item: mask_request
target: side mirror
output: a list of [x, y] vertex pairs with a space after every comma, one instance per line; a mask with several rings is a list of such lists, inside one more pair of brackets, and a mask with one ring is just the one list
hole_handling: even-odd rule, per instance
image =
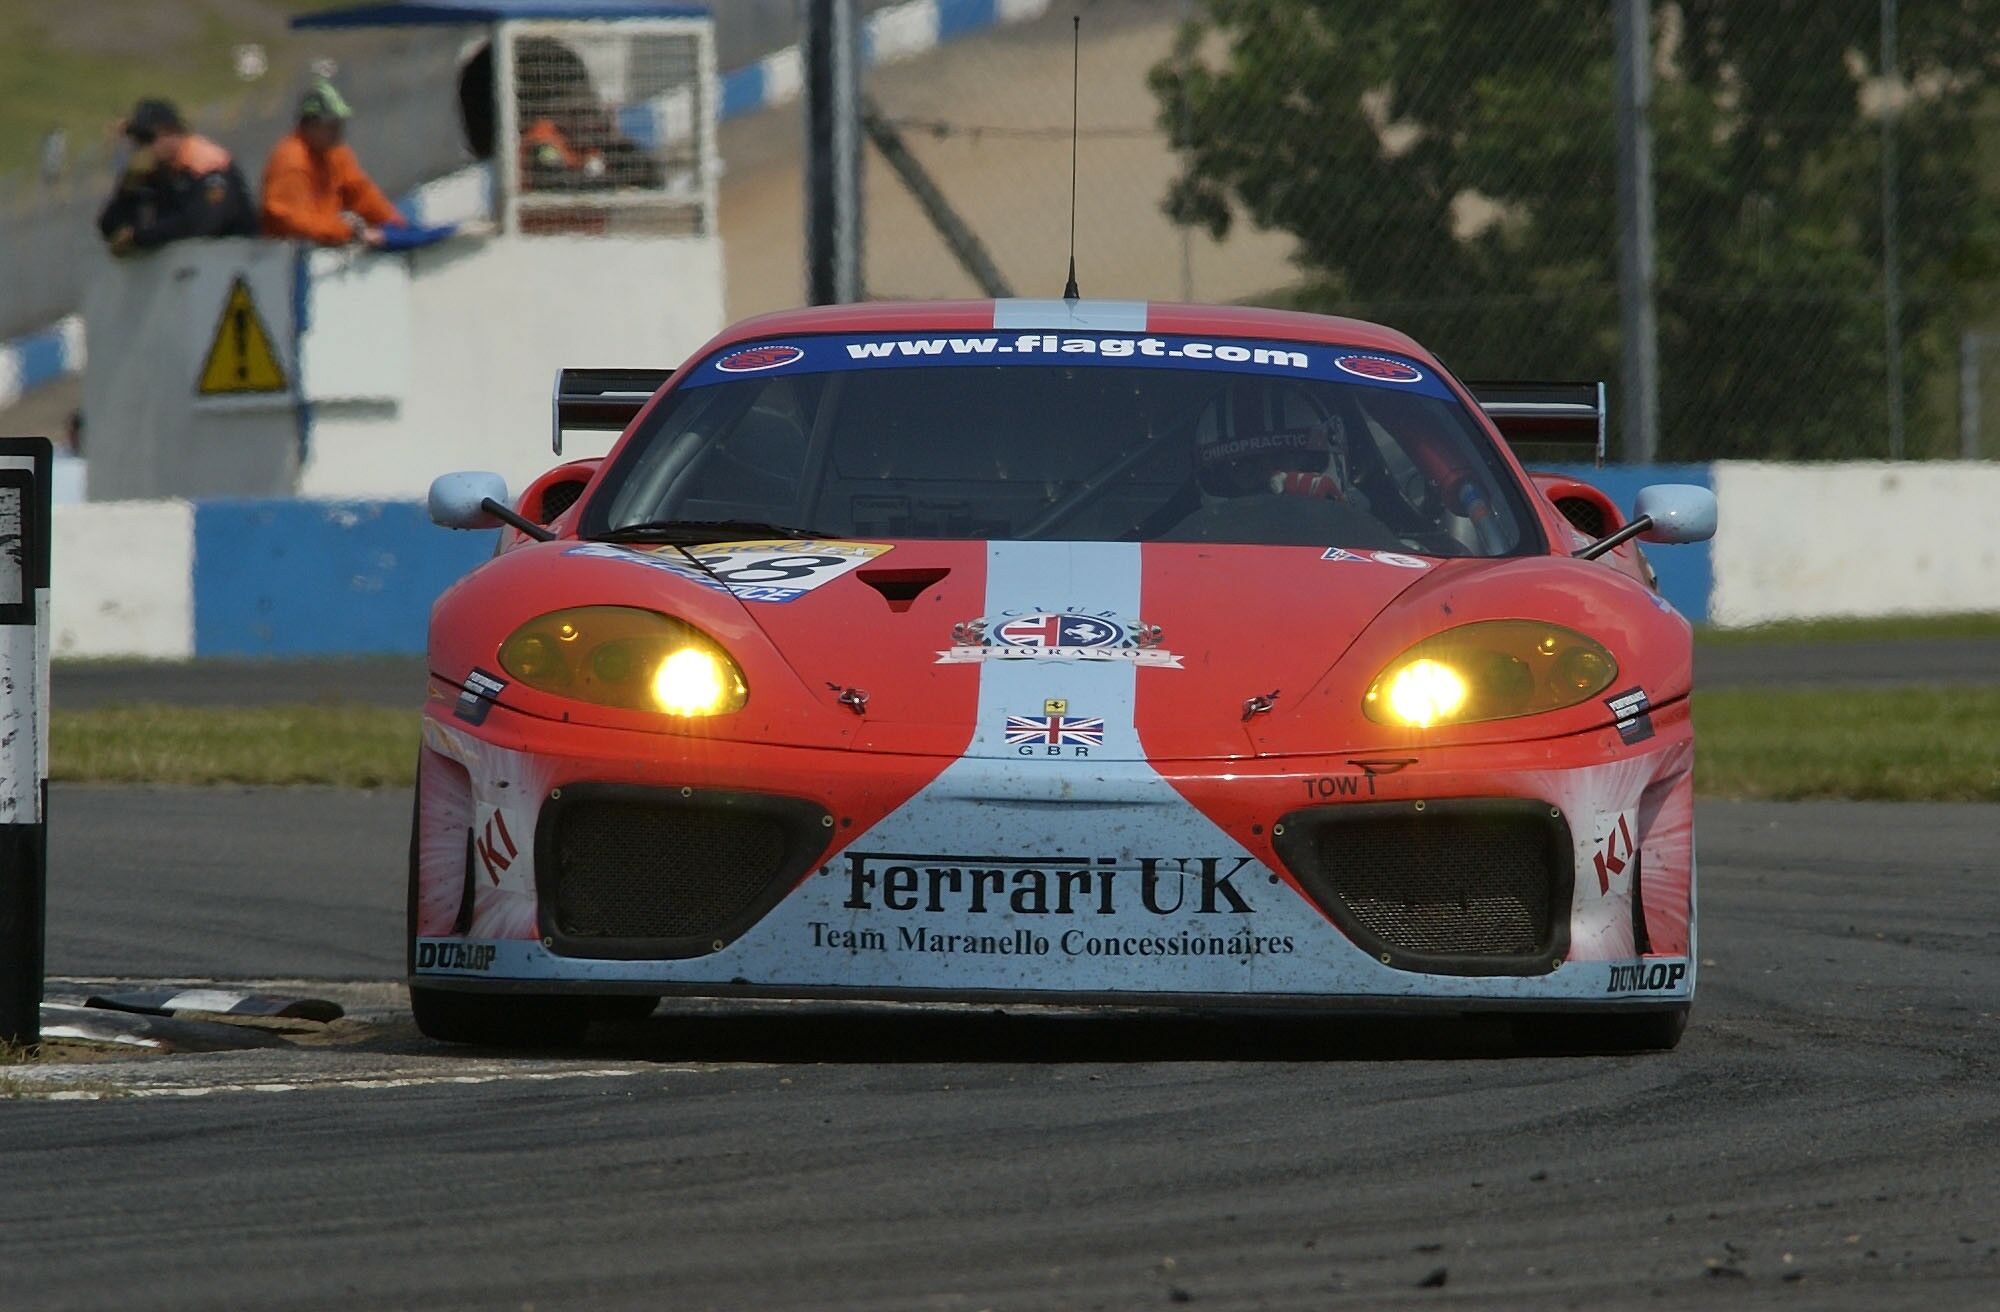
[[433, 522], [442, 527], [458, 529], [487, 529], [500, 527], [503, 521], [483, 505], [488, 498], [504, 506], [509, 504], [505, 480], [497, 473], [481, 471], [464, 471], [444, 474], [433, 480], [428, 493], [428, 511]]
[[1644, 516], [1652, 521], [1651, 526], [1640, 535], [1645, 541], [1670, 544], [1686, 544], [1709, 540], [1715, 534], [1718, 521], [1718, 503], [1713, 491], [1694, 485], [1662, 484], [1643, 487], [1634, 502], [1634, 520]]

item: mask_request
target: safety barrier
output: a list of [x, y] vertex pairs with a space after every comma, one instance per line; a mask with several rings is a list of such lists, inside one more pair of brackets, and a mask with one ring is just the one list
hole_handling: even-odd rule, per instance
[[422, 649], [430, 605], [445, 588], [493, 553], [495, 534], [452, 532], [434, 527], [419, 502], [282, 500], [92, 502], [54, 509], [51, 649], [56, 658], [107, 657], [177, 660], [191, 657], [300, 656], [417, 652]]
[[1723, 511], [1713, 550], [1714, 585], [1707, 615], [1717, 625], [1740, 626], [1790, 619], [2000, 611], [2000, 522], [1991, 509], [2000, 502], [2000, 463], [1942, 462], [1856, 462], [1808, 465], [1721, 461], [1714, 466], [1714, 487]]
[[71, 314], [45, 330], [0, 343], [0, 410], [6, 409], [27, 392], [67, 375], [81, 372], [85, 362], [84, 325], [81, 315]]

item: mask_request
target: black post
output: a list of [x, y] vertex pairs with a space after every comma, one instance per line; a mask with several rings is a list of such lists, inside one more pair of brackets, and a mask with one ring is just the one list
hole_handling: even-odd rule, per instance
[[0, 734], [0, 1042], [28, 1046], [40, 1042], [39, 1009], [43, 992], [46, 860], [47, 654], [46, 614], [49, 573], [51, 443], [45, 438], [0, 438], [0, 722], [5, 731]]
[[847, 303], [861, 299], [860, 248], [860, 33], [853, 0], [806, 0], [806, 28], [803, 49], [806, 134], [806, 214], [807, 300], [813, 304]]
[[805, 40], [803, 44], [806, 133], [806, 218], [807, 301], [817, 306], [837, 302], [835, 286], [836, 173], [834, 139], [833, 52], [834, 0], [807, 0]]

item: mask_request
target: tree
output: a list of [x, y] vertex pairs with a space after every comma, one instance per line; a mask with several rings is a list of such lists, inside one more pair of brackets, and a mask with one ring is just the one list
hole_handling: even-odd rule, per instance
[[[1170, 216], [1222, 236], [1239, 217], [1295, 235], [1304, 281], [1283, 298], [1297, 305], [1385, 320], [1408, 330], [1470, 376], [1617, 377], [1618, 356], [1611, 15], [1605, 0], [1395, 0], [1209, 0], [1150, 78], [1183, 169], [1164, 202]], [[1881, 455], [1886, 447], [1877, 0], [1661, 0], [1654, 6], [1654, 109], [1663, 454], [1675, 458]], [[2000, 245], [1991, 199], [1980, 197], [1976, 112], [2000, 67], [2000, 0], [1902, 0], [1898, 134], [1906, 388], [1914, 452], [1924, 431], [1942, 448], [1955, 424], [1954, 392], [1937, 381], [1954, 367], [1956, 330], [1989, 293]]]

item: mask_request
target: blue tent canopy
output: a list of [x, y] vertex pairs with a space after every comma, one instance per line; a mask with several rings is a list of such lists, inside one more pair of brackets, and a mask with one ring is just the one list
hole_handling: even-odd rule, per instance
[[293, 28], [326, 28], [481, 24], [512, 20], [666, 18], [707, 18], [710, 12], [705, 6], [635, 0], [411, 0], [403, 2], [390, 1], [303, 14], [290, 21]]

